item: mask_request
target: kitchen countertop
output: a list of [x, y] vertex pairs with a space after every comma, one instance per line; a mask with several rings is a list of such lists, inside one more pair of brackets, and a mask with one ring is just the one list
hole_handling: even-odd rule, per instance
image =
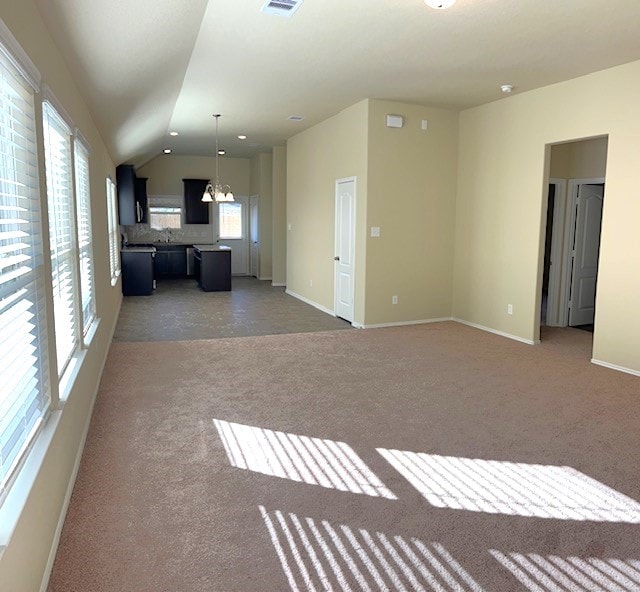
[[194, 248], [202, 252], [205, 251], [231, 251], [231, 247], [220, 245], [195, 244]]
[[193, 243], [177, 242], [173, 242], [158, 241], [154, 242], [140, 242], [136, 243], [128, 242], [129, 246], [137, 247], [140, 246], [155, 246], [153, 247], [160, 246], [185, 246], [189, 247], [193, 246]]
[[156, 253], [156, 247], [142, 246], [127, 246], [123, 248], [120, 251], [125, 252], [149, 253]]

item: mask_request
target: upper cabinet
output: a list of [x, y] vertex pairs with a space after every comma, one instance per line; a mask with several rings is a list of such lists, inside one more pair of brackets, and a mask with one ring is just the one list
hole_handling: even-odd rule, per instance
[[202, 201], [202, 196], [209, 181], [201, 179], [183, 179], [184, 189], [185, 224], [209, 224], [209, 203]]
[[136, 224], [135, 180], [136, 178], [134, 166], [123, 164], [116, 167], [116, 176], [118, 199], [119, 224], [127, 226]]
[[147, 178], [136, 177], [135, 189], [136, 211], [136, 219], [137, 223], [148, 223], [148, 210], [147, 187]]
[[116, 174], [118, 198], [119, 220], [120, 225], [133, 225], [137, 223], [142, 223], [147, 221], [147, 205], [146, 178], [136, 178], [135, 169], [133, 165], [122, 164], [116, 168]]

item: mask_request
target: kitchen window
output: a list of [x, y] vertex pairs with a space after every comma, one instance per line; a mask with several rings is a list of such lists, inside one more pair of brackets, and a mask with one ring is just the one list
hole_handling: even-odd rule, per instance
[[72, 165], [71, 129], [49, 102], [43, 102], [43, 124], [47, 194], [54, 308], [55, 335], [58, 373], [60, 377], [80, 345], [79, 332], [80, 322], [78, 301], [79, 291], [77, 267], [78, 255], [75, 232], [75, 213], [73, 189]]
[[171, 229], [180, 229], [181, 227], [182, 208], [181, 207], [149, 206], [149, 223], [151, 228], [156, 230]]
[[39, 86], [36, 80], [40, 76], [26, 56], [16, 56], [0, 41], [0, 375], [2, 379], [0, 386], [0, 502], [23, 456], [49, 412], [51, 401], [48, 377], [47, 336], [46, 329], [42, 234], [36, 136], [34, 93]]

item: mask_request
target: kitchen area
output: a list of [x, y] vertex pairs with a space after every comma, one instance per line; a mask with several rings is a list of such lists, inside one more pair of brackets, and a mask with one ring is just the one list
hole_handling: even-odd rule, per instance
[[229, 237], [226, 242], [236, 242], [246, 240], [246, 213], [241, 200], [231, 208], [218, 211], [221, 204], [201, 202], [208, 179], [183, 178], [183, 195], [147, 195], [147, 178], [138, 176], [133, 165], [121, 165], [116, 169], [117, 179], [119, 216], [122, 242], [121, 249], [122, 289], [125, 296], [152, 295], [158, 283], [170, 279], [182, 279], [189, 282], [196, 282], [202, 291], [231, 291], [232, 259], [232, 247], [227, 244], [220, 244], [220, 236]]

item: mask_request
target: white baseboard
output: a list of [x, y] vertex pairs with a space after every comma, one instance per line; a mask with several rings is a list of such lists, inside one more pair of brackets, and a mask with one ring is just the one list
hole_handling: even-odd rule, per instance
[[323, 312], [335, 317], [336, 316], [334, 311], [327, 308], [313, 301], [290, 290], [286, 288], [285, 293], [298, 299], [314, 307]]
[[416, 320], [395, 322], [372, 324], [367, 324], [363, 325], [359, 323], [351, 323], [354, 327], [363, 329], [380, 328], [402, 326], [415, 325], [422, 324], [426, 324], [449, 321], [454, 320], [450, 317], [445, 317], [443, 318], [439, 318]]
[[636, 376], [640, 376], [640, 371], [620, 366], [592, 358], [591, 363], [607, 368]]
[[272, 282], [272, 287], [286, 287], [286, 283]]
[[80, 443], [63, 503], [58, 520], [51, 548], [43, 576], [40, 588], [40, 592], [46, 592], [48, 587], [63, 528], [80, 465], [86, 442], [96, 400], [100, 385], [101, 379], [112, 343], [120, 311], [119, 307], [112, 326], [107, 348], [101, 364], [100, 372], [97, 378], [96, 386], [92, 395], [89, 412], [84, 427]]
[[271, 281], [272, 279], [272, 277], [271, 276], [265, 277], [259, 276], [258, 279], [262, 281]]
[[495, 334], [504, 337], [523, 343], [530, 345], [535, 345], [540, 343], [540, 340], [535, 341], [527, 339], [514, 335], [474, 323], [461, 319], [454, 317], [451, 320], [471, 327]]

